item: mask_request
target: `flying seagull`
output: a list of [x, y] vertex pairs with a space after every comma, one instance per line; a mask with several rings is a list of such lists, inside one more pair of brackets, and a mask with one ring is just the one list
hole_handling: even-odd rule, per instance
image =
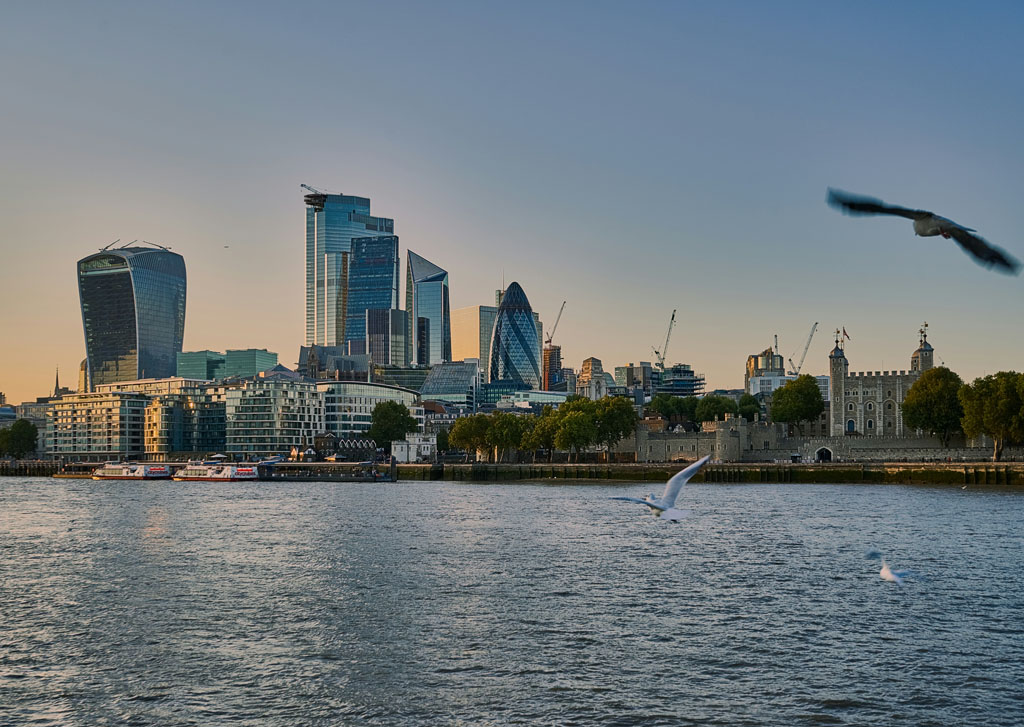
[[902, 585], [905, 578], [913, 578], [914, 574], [911, 570], [898, 570], [894, 571], [891, 569], [882, 555], [879, 551], [868, 551], [866, 557], [870, 559], [877, 559], [881, 561], [881, 568], [879, 572], [879, 577], [883, 580], [897, 583], [897, 585]]
[[978, 263], [988, 267], [995, 267], [1004, 272], [1017, 274], [1021, 264], [1001, 249], [990, 244], [975, 233], [976, 231], [926, 210], [912, 209], [889, 205], [878, 199], [854, 195], [839, 190], [828, 188], [828, 203], [847, 214], [854, 215], [894, 215], [913, 220], [914, 233], [919, 236], [939, 236], [955, 239], [964, 251], [973, 257]]
[[711, 457], [705, 456], [676, 474], [668, 480], [663, 494], [660, 499], [655, 497], [654, 493], [649, 493], [645, 499], [624, 496], [610, 497], [609, 499], [626, 501], [646, 505], [656, 515], [665, 520], [677, 521], [688, 515], [690, 511], [675, 509], [675, 502], [684, 484], [690, 480], [704, 465]]

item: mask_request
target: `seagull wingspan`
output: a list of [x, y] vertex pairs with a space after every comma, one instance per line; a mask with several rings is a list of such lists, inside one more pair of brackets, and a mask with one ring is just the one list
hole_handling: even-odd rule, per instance
[[706, 463], [710, 458], [710, 456], [705, 456], [678, 473], [668, 480], [661, 502], [666, 506], [671, 508], [674, 504], [684, 484], [692, 478]]
[[879, 199], [851, 194], [835, 189], [829, 188], [827, 201], [832, 206], [840, 209], [847, 214], [856, 215], [864, 215], [885, 214], [899, 216], [910, 219], [917, 219], [931, 215], [933, 213], [923, 210], [916, 210], [887, 204]]
[[610, 496], [609, 499], [631, 502], [645, 505], [652, 506], [652, 504], [647, 501], [643, 499], [625, 496]]
[[957, 227], [949, 230], [949, 234], [953, 237], [963, 250], [973, 257], [980, 263], [989, 267], [994, 266], [1007, 273], [1018, 274], [1020, 267], [1020, 263], [998, 248], [990, 244], [982, 238], [969, 232], [966, 228]]

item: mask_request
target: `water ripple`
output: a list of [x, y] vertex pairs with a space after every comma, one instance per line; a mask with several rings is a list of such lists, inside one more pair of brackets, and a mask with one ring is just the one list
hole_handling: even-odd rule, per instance
[[[1024, 498], [1008, 491], [882, 486], [694, 485], [685, 494], [695, 516], [676, 527], [608, 502], [604, 495], [647, 491], [636, 485], [295, 484], [181, 485], [4, 478], [0, 486], [0, 725], [336, 725], [1016, 725], [1024, 722], [1024, 578], [1022, 574]], [[862, 553], [874, 546], [929, 576], [901, 588], [882, 581]]]

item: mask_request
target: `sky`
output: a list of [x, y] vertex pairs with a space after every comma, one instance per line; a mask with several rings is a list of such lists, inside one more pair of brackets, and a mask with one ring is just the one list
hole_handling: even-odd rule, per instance
[[0, 388], [13, 403], [49, 394], [58, 365], [62, 382], [74, 386], [84, 349], [75, 262], [116, 239], [154, 241], [183, 254], [189, 272], [184, 350], [266, 347], [293, 365], [304, 336], [304, 208], [300, 184], [372, 198], [372, 213], [394, 219], [403, 257], [409, 248], [450, 271], [452, 308], [491, 303], [502, 282], [518, 281], [548, 329], [567, 300], [555, 339], [568, 366], [596, 355], [606, 368], [652, 358], [678, 308], [668, 356], [706, 374], [708, 389], [742, 387], [745, 357], [778, 341], [781, 354], [798, 359], [812, 324], [820, 321], [803, 372], [826, 373], [833, 329], [845, 326], [851, 371], [906, 369], [925, 320], [938, 358], [966, 379], [1022, 366], [1021, 319], [1024, 279], [983, 269], [947, 239], [914, 237], [908, 219], [845, 217], [824, 204], [830, 186], [934, 211], [971, 227], [1018, 258], [1024, 259], [1019, 223], [1024, 170], [1024, 4], [761, 2], [352, 3], [308, 1], [300, 4], [266, 3], [8, 2], [0, 12], [0, 307]]

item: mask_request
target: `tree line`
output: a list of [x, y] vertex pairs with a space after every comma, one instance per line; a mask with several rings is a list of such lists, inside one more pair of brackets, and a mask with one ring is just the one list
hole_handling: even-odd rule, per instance
[[908, 391], [903, 404], [904, 422], [912, 428], [927, 431], [940, 439], [946, 447], [951, 436], [961, 432], [970, 438], [985, 435], [993, 439], [993, 461], [1000, 461], [1005, 446], [1024, 443], [1024, 373], [1004, 371], [978, 378], [968, 384], [948, 368], [938, 367], [925, 371]]
[[36, 425], [25, 419], [19, 419], [9, 427], [0, 430], [0, 456], [9, 456], [20, 458], [36, 450], [37, 446], [38, 433]]
[[554, 449], [569, 451], [577, 460], [581, 451], [599, 444], [610, 449], [622, 439], [635, 431], [637, 416], [630, 401], [622, 397], [607, 397], [594, 401], [586, 398], [573, 396], [568, 398], [557, 410], [546, 405], [539, 416], [527, 416], [499, 410], [488, 414], [477, 414], [456, 420], [447, 435], [448, 445], [468, 452], [487, 451], [489, 461], [501, 462], [518, 452], [533, 452], [546, 449], [549, 462]]

